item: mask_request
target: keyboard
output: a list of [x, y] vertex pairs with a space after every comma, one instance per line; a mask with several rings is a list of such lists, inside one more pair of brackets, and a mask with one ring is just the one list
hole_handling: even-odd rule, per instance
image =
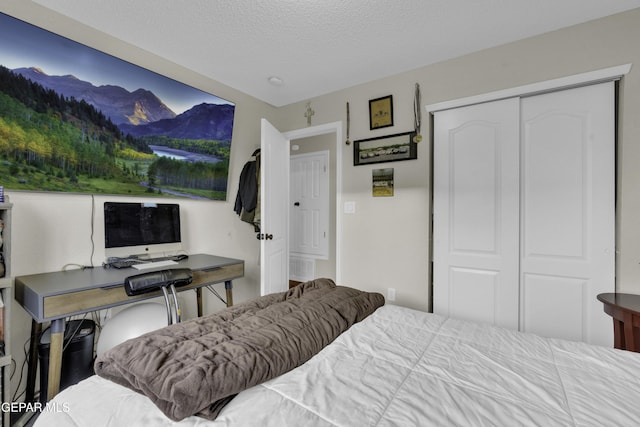
[[143, 263], [135, 264], [131, 265], [134, 269], [141, 270], [163, 267], [173, 266], [179, 264], [175, 261], [171, 260], [160, 260], [162, 261], [146, 262], [141, 262]]
[[106, 267], [111, 267], [116, 268], [118, 269], [131, 267], [133, 265], [139, 263], [139, 261], [138, 260], [130, 259], [118, 259], [110, 261], [109, 261], [103, 265]]

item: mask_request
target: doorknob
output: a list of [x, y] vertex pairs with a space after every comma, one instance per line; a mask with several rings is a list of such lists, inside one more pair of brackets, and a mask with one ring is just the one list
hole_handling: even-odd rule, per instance
[[271, 234], [258, 233], [257, 235], [256, 233], [256, 238], [259, 240], [273, 240], [273, 235]]
[[294, 206], [300, 206], [300, 202], [296, 202], [295, 201]]

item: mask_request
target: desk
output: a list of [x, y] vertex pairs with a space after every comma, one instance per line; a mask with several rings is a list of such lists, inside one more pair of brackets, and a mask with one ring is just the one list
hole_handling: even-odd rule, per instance
[[618, 349], [640, 352], [640, 295], [617, 293], [605, 293], [597, 295], [598, 300], [604, 304], [604, 311], [608, 314], [612, 316], [614, 324], [614, 347]]
[[[126, 294], [123, 284], [126, 277], [151, 271], [167, 269], [167, 266], [154, 269], [138, 270], [130, 267], [121, 269], [99, 267], [21, 276], [15, 277], [15, 298], [33, 318], [29, 356], [30, 360], [27, 381], [27, 395], [25, 401], [34, 402], [35, 374], [38, 354], [37, 343], [44, 322], [51, 321], [51, 337], [49, 361], [49, 372], [47, 396], [49, 400], [59, 392], [63, 340], [66, 317], [132, 303], [162, 295], [162, 291], [130, 297]], [[178, 263], [175, 268], [190, 268], [193, 273], [193, 280], [191, 284], [178, 288], [177, 291], [196, 290], [199, 317], [203, 314], [201, 288], [211, 284], [224, 282], [228, 306], [233, 305], [232, 288], [232, 280], [244, 276], [244, 261], [234, 259], [202, 254], [195, 254]]]

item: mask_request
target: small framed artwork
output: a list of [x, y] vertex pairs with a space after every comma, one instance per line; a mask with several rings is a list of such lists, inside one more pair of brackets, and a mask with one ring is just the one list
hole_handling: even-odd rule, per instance
[[387, 96], [370, 100], [369, 103], [370, 130], [393, 126], [393, 105], [392, 94]]
[[392, 197], [394, 194], [394, 168], [385, 168], [383, 169], [373, 169], [372, 174], [372, 193], [373, 197]]
[[354, 166], [378, 163], [417, 159], [417, 144], [411, 141], [416, 132], [407, 132], [397, 134], [354, 141]]

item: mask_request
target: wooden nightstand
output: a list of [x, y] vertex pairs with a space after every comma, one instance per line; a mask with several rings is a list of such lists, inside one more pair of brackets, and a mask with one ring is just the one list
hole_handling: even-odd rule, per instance
[[604, 311], [613, 317], [614, 329], [614, 347], [618, 349], [640, 352], [640, 295], [619, 293], [604, 293], [597, 296], [598, 300], [604, 304]]

